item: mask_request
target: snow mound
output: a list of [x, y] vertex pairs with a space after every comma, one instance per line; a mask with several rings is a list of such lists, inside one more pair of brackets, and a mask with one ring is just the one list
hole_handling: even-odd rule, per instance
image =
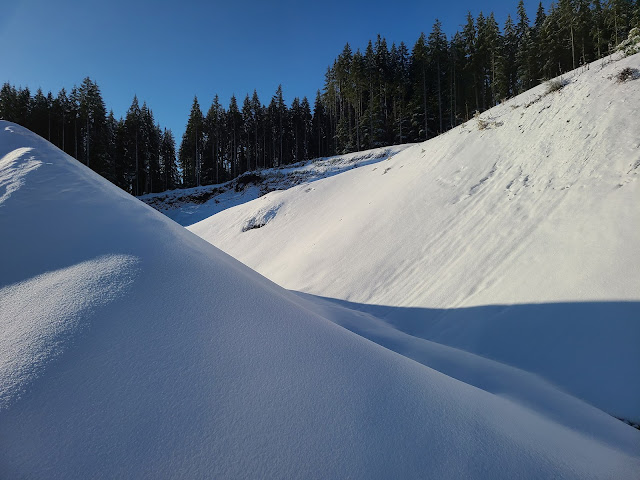
[[[640, 382], [635, 382], [640, 364], [640, 141], [638, 126], [640, 90], [637, 80], [616, 81], [618, 71], [640, 68], [640, 54], [613, 61], [599, 61], [553, 81], [562, 88], [541, 85], [490, 110], [443, 135], [400, 152], [387, 161], [315, 182], [311, 193], [297, 188], [223, 211], [188, 228], [285, 288], [331, 299], [380, 318], [400, 332], [467, 351], [540, 375], [551, 383], [617, 417], [640, 423]], [[270, 202], [280, 207], [269, 228], [243, 233], [243, 220], [258, 208], [268, 208]], [[365, 336], [368, 327], [356, 328]]]
[[[328, 319], [333, 313], [273, 284], [142, 203], [125, 194], [43, 140], [15, 125], [0, 121], [0, 151], [3, 185], [13, 185], [0, 207], [0, 251], [4, 252], [0, 278], [2, 357], [0, 428], [0, 478], [203, 478], [425, 478], [512, 478], [516, 477], [633, 478], [640, 467], [640, 438], [635, 430], [574, 399], [577, 430], [543, 412], [454, 379], [349, 332]], [[352, 323], [350, 311], [339, 315]]]

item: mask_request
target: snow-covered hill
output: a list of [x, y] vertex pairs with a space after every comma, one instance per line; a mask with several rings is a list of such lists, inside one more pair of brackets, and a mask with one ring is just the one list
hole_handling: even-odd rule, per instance
[[[589, 405], [563, 393], [531, 374], [421, 339], [405, 357], [350, 332], [335, 323], [354, 324], [365, 315], [333, 304], [321, 305], [279, 287], [104, 180], [51, 145], [17, 125], [0, 121], [0, 388], [0, 478], [447, 478], [633, 478], [640, 467], [640, 436], [637, 431]], [[429, 361], [439, 366], [447, 375], [424, 365]], [[407, 347], [411, 344], [396, 331], [396, 339]]]
[[599, 61], [557, 80], [564, 87], [556, 91], [543, 84], [432, 140], [407, 149], [382, 162], [310, 184], [276, 192], [213, 216], [188, 228], [285, 288], [306, 293], [306, 301], [363, 311], [363, 320], [344, 326], [404, 354], [422, 340], [430, 340], [535, 373], [560, 388], [616, 416], [640, 422], [640, 354], [640, 82], [634, 74], [622, 82], [617, 78], [622, 69], [640, 70], [640, 54], [616, 61]]
[[211, 185], [144, 195], [138, 198], [183, 226], [189, 226], [224, 210], [250, 201], [276, 190], [284, 190], [300, 184], [306, 184], [324, 178], [330, 177], [348, 170], [370, 165], [382, 161], [411, 146], [411, 144], [383, 147], [365, 151], [311, 160], [281, 167], [249, 172], [233, 180], [217, 185]]

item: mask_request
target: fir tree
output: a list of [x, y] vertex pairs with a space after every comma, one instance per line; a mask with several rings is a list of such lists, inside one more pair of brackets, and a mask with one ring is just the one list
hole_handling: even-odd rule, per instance
[[414, 138], [425, 141], [428, 137], [428, 114], [427, 110], [428, 98], [427, 83], [428, 57], [428, 52], [426, 36], [422, 33], [413, 48], [410, 68], [411, 74], [412, 94], [412, 119], [411, 123], [414, 130]]
[[432, 83], [435, 87], [435, 96], [437, 99], [438, 123], [438, 133], [444, 132], [443, 115], [444, 102], [443, 95], [443, 86], [446, 82], [447, 52], [448, 46], [446, 37], [442, 30], [442, 26], [440, 21], [436, 19], [428, 39], [428, 54], [430, 65]]
[[194, 97], [189, 118], [179, 151], [179, 163], [182, 170], [183, 180], [183, 185], [188, 188], [200, 185], [201, 175], [200, 164], [203, 145], [203, 116], [196, 96]]
[[160, 159], [162, 179], [163, 190], [170, 190], [179, 187], [179, 176], [176, 163], [175, 141], [171, 131], [165, 128], [162, 137], [160, 148]]

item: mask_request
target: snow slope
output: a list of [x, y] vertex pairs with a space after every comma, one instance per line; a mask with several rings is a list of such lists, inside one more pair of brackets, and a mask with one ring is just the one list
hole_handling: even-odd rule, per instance
[[[321, 305], [279, 287], [110, 184], [51, 145], [17, 125], [0, 121], [0, 363], [0, 478], [445, 478], [634, 478], [640, 468], [640, 435], [633, 429], [581, 401], [565, 395], [543, 382], [536, 384], [531, 375], [487, 361], [478, 365], [462, 351], [433, 349], [444, 369], [457, 369], [457, 376], [509, 374], [516, 399], [494, 392], [496, 382], [486, 381], [483, 389], [444, 374], [347, 331], [335, 323], [356, 323], [354, 310]], [[540, 401], [533, 407], [516, 400], [527, 391]]]
[[323, 178], [327, 178], [351, 169], [373, 164], [386, 159], [411, 146], [411, 144], [376, 148], [366, 151], [315, 159], [281, 167], [265, 169], [249, 172], [231, 181], [216, 185], [211, 185], [144, 195], [138, 198], [183, 226], [189, 226], [224, 210], [250, 201], [275, 190], [284, 190], [303, 183], [309, 183]]
[[[625, 67], [640, 68], [640, 54], [613, 62], [597, 62], [563, 77], [564, 89], [547, 94], [543, 84], [436, 138], [407, 149], [378, 164], [266, 196], [213, 216], [188, 228], [285, 288], [335, 300], [339, 305], [366, 312], [403, 333], [474, 353], [536, 374], [613, 415], [640, 423], [640, 382], [635, 381], [640, 363], [640, 144], [640, 81], [617, 82], [615, 75]], [[267, 214], [270, 219], [260, 229], [245, 228]], [[364, 321], [355, 331], [370, 329]]]

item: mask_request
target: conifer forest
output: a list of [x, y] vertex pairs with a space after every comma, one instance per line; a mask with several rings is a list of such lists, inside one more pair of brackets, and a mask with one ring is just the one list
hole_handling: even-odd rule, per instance
[[324, 82], [313, 98], [295, 98], [287, 107], [281, 85], [267, 103], [255, 91], [242, 99], [232, 96], [226, 107], [216, 95], [208, 108], [195, 99], [178, 149], [173, 134], [155, 121], [151, 108], [134, 97], [124, 118], [117, 118], [107, 108], [97, 84], [88, 77], [68, 91], [63, 88], [56, 95], [5, 84], [0, 89], [0, 118], [16, 122], [34, 131], [132, 195], [225, 182], [251, 170], [281, 166], [305, 160], [388, 145], [422, 141], [449, 130], [488, 108], [549, 79], [611, 54], [633, 27], [640, 27], [640, 0], [559, 0], [545, 11], [541, 2], [534, 18], [529, 18], [521, 0], [513, 16], [509, 16], [501, 27], [492, 14], [467, 15], [460, 29], [448, 39], [438, 20], [410, 46], [403, 43], [389, 45], [380, 34], [361, 49], [347, 44], [326, 71]]

